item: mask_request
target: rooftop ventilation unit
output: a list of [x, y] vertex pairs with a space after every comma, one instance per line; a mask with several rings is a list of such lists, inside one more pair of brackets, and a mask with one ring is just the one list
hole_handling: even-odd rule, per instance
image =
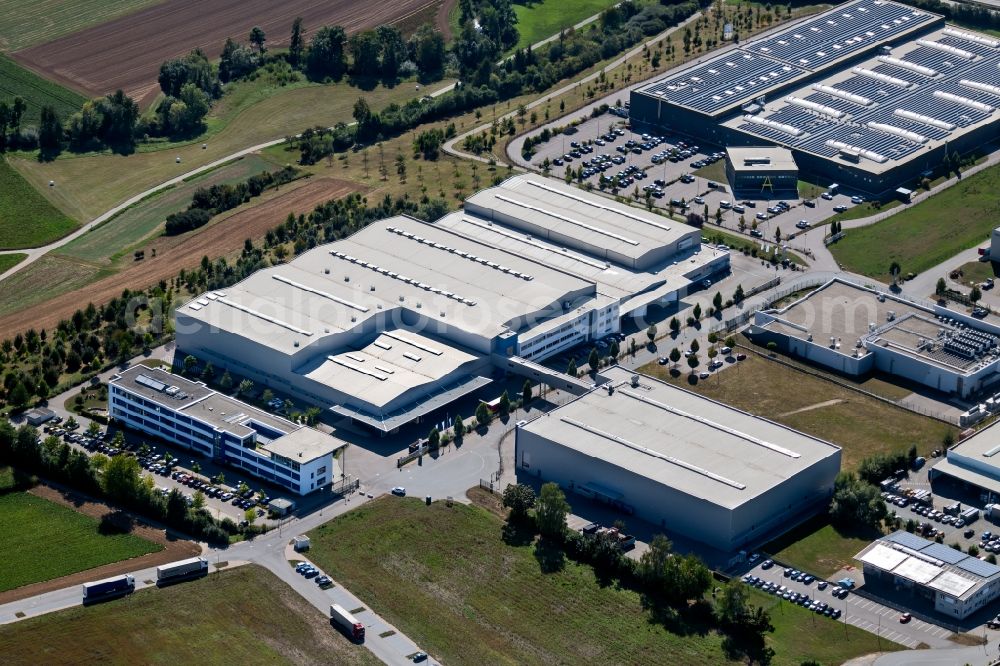
[[743, 118], [744, 121], [754, 125], [765, 126], [796, 137], [800, 136], [804, 133], [801, 129], [765, 118], [749, 115], [744, 115]]
[[862, 96], [832, 87], [820, 84], [813, 84], [813, 89], [820, 92], [863, 106], [868, 106], [872, 104], [872, 100]]
[[928, 77], [934, 77], [938, 75], [937, 71], [928, 67], [889, 56], [882, 55], [877, 57], [879, 61], [899, 68], [908, 70], [922, 75]]
[[970, 80], [962, 79], [959, 83], [963, 86], [968, 87], [983, 92], [998, 96], [1000, 96], [1000, 86], [997, 86]]
[[939, 120], [935, 118], [903, 109], [895, 109], [894, 115], [905, 119], [938, 128], [943, 130], [950, 131], [954, 129], [955, 124]]
[[877, 80], [900, 88], [909, 89], [915, 85], [907, 81], [878, 72], [860, 67], [852, 67], [851, 72], [857, 75]]
[[927, 142], [928, 138], [923, 135], [890, 125], [882, 123], [870, 122], [866, 124], [871, 129], [898, 136], [913, 142], [922, 144]]
[[933, 94], [937, 98], [942, 99], [974, 109], [982, 112], [988, 114], [992, 113], [995, 109], [995, 107], [964, 97], [956, 95], [939, 90], [935, 90]]
[[817, 113], [837, 119], [841, 119], [845, 113], [836, 109], [810, 101], [801, 99], [793, 96], [789, 96], [784, 99], [788, 104], [813, 111]]
[[880, 164], [886, 162], [887, 158], [883, 155], [838, 141], [830, 139], [825, 142], [826, 146], [842, 151], [848, 151], [853, 152], [865, 158]]
[[953, 37], [993, 48], [1000, 48], [1000, 41], [992, 39], [972, 33], [955, 29], [950, 27], [944, 29], [943, 33]]
[[975, 57], [974, 53], [938, 42], [921, 39], [915, 40], [918, 45], [944, 52], [967, 60], [971, 60]]

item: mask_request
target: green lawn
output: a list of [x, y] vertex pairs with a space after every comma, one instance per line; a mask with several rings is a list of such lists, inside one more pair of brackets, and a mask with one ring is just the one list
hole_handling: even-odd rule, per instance
[[5, 0], [0, 15], [0, 50], [15, 51], [36, 44], [50, 41], [60, 36], [97, 24], [102, 23], [154, 3], [158, 0]]
[[173, 666], [179, 664], [312, 664], [335, 664], [369, 666], [380, 663], [364, 647], [354, 645], [331, 627], [328, 618], [267, 570], [251, 564], [229, 570], [225, 569], [206, 578], [162, 589], [146, 588], [128, 597], [85, 608], [77, 607], [0, 626], [0, 652], [6, 665], [110, 664], [114, 665], [151, 664]]
[[721, 160], [700, 168], [692, 172], [692, 175], [726, 185], [728, 188], [728, 181], [726, 171], [725, 160]]
[[853, 557], [872, 542], [879, 535], [846, 533], [832, 526], [824, 516], [818, 516], [795, 528], [762, 548], [766, 553], [780, 562], [809, 572], [820, 577], [828, 578], [846, 566], [858, 566]]
[[897, 200], [892, 200], [887, 202], [882, 203], [867, 201], [861, 204], [850, 206], [845, 212], [835, 214], [825, 220], [820, 224], [835, 221], [841, 221], [857, 219], [868, 217], [879, 213], [886, 212], [902, 204]]
[[49, 105], [53, 106], [60, 118], [64, 119], [74, 112], [79, 111], [86, 98], [78, 93], [47, 80], [20, 66], [16, 62], [0, 53], [0, 100], [11, 102], [16, 95], [25, 99], [27, 106], [22, 122], [22, 126], [37, 126], [42, 106]]
[[521, 37], [515, 48], [524, 48], [559, 32], [616, 4], [617, 0], [575, 0], [568, 2], [557, 0], [530, 0], [524, 4], [514, 4], [513, 8], [518, 20], [517, 28]]
[[[34, 156], [22, 153], [10, 159], [12, 165], [56, 206], [70, 216], [81, 221], [90, 220], [132, 196], [160, 183], [245, 148], [274, 139], [279, 139], [317, 125], [331, 126], [340, 121], [352, 122], [353, 104], [362, 96], [373, 109], [380, 109], [392, 102], [403, 103], [418, 93], [411, 82], [404, 82], [393, 88], [377, 87], [371, 91], [363, 91], [344, 82], [326, 85], [299, 83], [282, 87], [259, 81], [234, 85], [209, 113], [207, 134], [187, 143], [140, 145], [139, 152], [128, 156], [105, 154], [76, 155], [65, 153], [54, 161], [41, 163]], [[57, 188], [47, 188], [48, 180], [56, 180]], [[432, 85], [429, 90], [445, 85], [446, 81]]]
[[988, 279], [993, 279], [997, 278], [997, 265], [990, 261], [974, 261], [963, 264], [960, 268], [963, 274], [957, 281], [969, 286], [980, 283]]
[[[419, 500], [386, 497], [354, 510], [311, 532], [310, 558], [413, 639], [434, 658], [450, 664], [605, 664], [610, 663], [696, 665], [728, 663], [721, 649], [722, 637], [700, 626], [687, 626], [671, 631], [651, 618], [636, 593], [598, 583], [591, 568], [568, 561], [554, 573], [543, 573], [531, 545], [505, 545], [500, 519], [480, 507], [436, 502], [429, 507]], [[875, 637], [849, 626], [847, 640], [843, 640], [844, 626], [830, 621], [814, 621], [810, 613], [797, 607], [784, 609], [774, 620], [778, 630], [768, 639], [777, 653], [774, 665], [798, 665], [807, 655], [834, 664], [876, 650]], [[799, 639], [805, 630], [813, 634], [806, 642]]]
[[54, 207], [14, 169], [0, 157], [0, 249], [15, 249], [35, 247], [44, 245], [69, 233], [77, 227], [76, 223]]
[[97, 520], [28, 493], [9, 493], [0, 497], [0, 532], [3, 536], [4, 550], [4, 564], [0, 569], [0, 592], [32, 583], [48, 580], [105, 564], [136, 557], [161, 550], [161, 546], [129, 534], [100, 534]]
[[57, 250], [56, 254], [99, 264], [110, 261], [117, 255], [154, 233], [160, 232], [167, 215], [186, 209], [195, 190], [220, 184], [234, 184], [263, 171], [272, 171], [278, 168], [275, 163], [257, 155], [248, 155], [236, 161], [172, 187], [136, 204], [113, 218]]
[[996, 196], [1000, 185], [1000, 166], [993, 166], [963, 179], [960, 183], [916, 205], [874, 225], [847, 230], [845, 238], [830, 247], [835, 259], [848, 270], [885, 281], [889, 281], [888, 268], [894, 260], [901, 265], [903, 274], [922, 272], [946, 260], [960, 251], [984, 242], [1000, 218], [1000, 199]]
[[0, 275], [19, 263], [26, 258], [27, 255], [20, 253], [15, 253], [11, 254], [0, 254]]
[[[669, 367], [653, 363], [643, 367], [642, 372], [665, 379], [722, 402], [842, 446], [842, 467], [846, 470], [856, 469], [862, 459], [879, 452], [904, 451], [915, 443], [921, 455], [928, 455], [931, 450], [940, 447], [945, 433], [954, 430], [947, 425], [777, 363], [750, 353], [738, 366], [717, 374], [706, 380], [690, 385], [688, 368], [684, 366], [680, 376], [674, 379], [668, 374]], [[661, 342], [666, 353], [670, 350], [670, 338]], [[841, 402], [819, 407], [814, 406], [834, 400]]]

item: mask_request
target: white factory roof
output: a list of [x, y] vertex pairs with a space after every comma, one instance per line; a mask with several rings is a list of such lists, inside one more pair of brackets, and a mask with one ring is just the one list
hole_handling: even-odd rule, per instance
[[726, 151], [730, 161], [738, 172], [754, 172], [759, 171], [764, 172], [776, 170], [797, 170], [797, 166], [789, 149], [776, 146], [756, 146], [754, 147], [727, 147]]
[[590, 248], [599, 256], [606, 250], [636, 259], [692, 234], [699, 234], [698, 230], [651, 212], [635, 208], [598, 195], [589, 194], [569, 185], [535, 174], [523, 174], [505, 180], [499, 186], [478, 192], [467, 199], [467, 208], [475, 211], [486, 219], [515, 218], [523, 221], [525, 228], [538, 227], [555, 234], [572, 238]]
[[401, 216], [373, 223], [349, 238], [315, 248], [284, 264], [261, 270], [232, 287], [204, 294], [181, 307], [181, 312], [223, 330], [232, 331], [290, 355], [322, 341], [325, 336], [363, 327], [365, 320], [403, 310], [489, 338], [503, 332], [510, 321], [545, 310], [575, 294], [594, 290], [591, 283], [438, 226]]
[[383, 332], [362, 349], [341, 351], [337, 353], [318, 357], [314, 362], [298, 370], [304, 376], [344, 393], [357, 396], [365, 402], [377, 407], [383, 406], [412, 389], [435, 382], [457, 370], [463, 365], [480, 357], [411, 331], [398, 329]]
[[687, 494], [732, 509], [782, 483], [804, 469], [830, 456], [839, 456], [839, 447], [647, 376], [639, 376], [639, 387], [630, 386], [633, 373], [617, 366], [604, 372], [615, 390], [609, 395], [605, 385], [523, 426], [524, 430], [557, 442], [566, 447], [676, 489]]

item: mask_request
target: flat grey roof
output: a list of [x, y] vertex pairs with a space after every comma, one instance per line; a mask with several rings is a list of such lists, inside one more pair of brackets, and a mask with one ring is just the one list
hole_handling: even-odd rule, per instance
[[727, 147], [726, 152], [735, 170], [739, 172], [747, 172], [781, 170], [798, 170], [790, 149], [776, 146], [755, 146], [753, 147]]
[[260, 448], [269, 453], [300, 462], [304, 463], [332, 453], [347, 446], [347, 443], [332, 436], [312, 428], [303, 427], [295, 430], [282, 437], [264, 444]]
[[969, 436], [950, 448], [947, 453], [952, 453], [973, 459], [980, 465], [987, 468], [993, 468], [998, 476], [994, 481], [1000, 483], [1000, 428], [997, 421]]
[[603, 372], [615, 389], [610, 396], [603, 386], [526, 424], [524, 430], [549, 439], [585, 455], [622, 468], [698, 498], [731, 509], [749, 501], [823, 459], [840, 455], [840, 449], [829, 443], [725, 405], [648, 376], [640, 376], [639, 387], [633, 388], [629, 382], [634, 373], [616, 366]]
[[[839, 346], [832, 350], [845, 356], [864, 355], [874, 346], [890, 348], [894, 351], [956, 373], [971, 373], [1000, 354], [997, 337], [961, 322], [928, 306], [884, 292], [879, 292], [836, 278], [780, 310], [762, 313], [773, 320], [762, 324], [762, 328], [822, 345], [829, 345], [831, 336]], [[978, 351], [968, 357], [959, 352], [967, 342], [974, 343]]]

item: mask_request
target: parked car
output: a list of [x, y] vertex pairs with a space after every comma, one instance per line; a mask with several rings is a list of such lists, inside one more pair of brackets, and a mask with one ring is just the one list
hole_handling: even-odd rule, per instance
[[899, 618], [899, 622], [903, 624], [910, 622], [912, 618], [911, 614], [909, 612], [905, 612], [901, 614]]
[[406, 492], [405, 488], [400, 486], [396, 486], [391, 489], [391, 494], [398, 496], [405, 496]]

